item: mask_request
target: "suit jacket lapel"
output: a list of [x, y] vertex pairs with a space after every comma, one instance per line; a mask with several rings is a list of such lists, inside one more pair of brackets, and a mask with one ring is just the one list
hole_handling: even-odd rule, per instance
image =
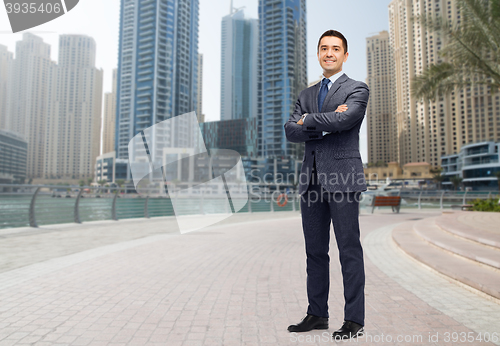
[[339, 77], [331, 87], [327, 95], [323, 104], [322, 109], [329, 103], [335, 93], [337, 92], [343, 82], [344, 83], [348, 79], [347, 75], [344, 73], [343, 75]]
[[319, 112], [318, 105], [318, 99], [319, 91], [321, 87], [321, 80], [319, 83], [315, 85], [314, 92], [314, 98], [315, 102], [313, 102], [314, 107], [313, 112], [313, 113], [317, 113]]

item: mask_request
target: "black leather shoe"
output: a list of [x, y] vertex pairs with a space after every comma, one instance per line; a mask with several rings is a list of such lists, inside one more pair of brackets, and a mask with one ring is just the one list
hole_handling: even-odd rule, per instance
[[341, 328], [333, 333], [333, 338], [336, 340], [348, 339], [355, 338], [364, 334], [364, 331], [363, 326], [357, 323], [350, 321], [344, 321], [344, 322]]
[[306, 332], [315, 329], [328, 329], [328, 318], [315, 316], [308, 314], [299, 324], [291, 325], [287, 328], [289, 332]]

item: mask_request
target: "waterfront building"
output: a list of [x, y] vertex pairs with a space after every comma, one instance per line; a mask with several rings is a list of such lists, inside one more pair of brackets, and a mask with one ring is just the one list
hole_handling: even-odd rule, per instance
[[446, 155], [441, 157], [441, 168], [442, 170], [441, 175], [445, 176], [441, 184], [443, 188], [453, 188], [453, 186], [450, 179], [453, 177], [457, 177], [462, 178], [462, 161], [461, 157], [459, 153], [454, 153], [456, 154]]
[[221, 120], [243, 119], [257, 116], [257, 94], [258, 54], [258, 19], [253, 19], [245, 18], [243, 9], [234, 9], [231, 4], [231, 13], [222, 19], [221, 40]]
[[[132, 138], [143, 130], [167, 119], [193, 111], [197, 111], [198, 91], [198, 32], [199, 0], [148, 0], [121, 0], [119, 51], [117, 88], [117, 113], [115, 139], [115, 149], [117, 158], [128, 159], [128, 144]], [[193, 140], [189, 124], [175, 129], [170, 133], [163, 135], [162, 139], [170, 147], [185, 146]]]
[[12, 70], [13, 62], [13, 54], [7, 50], [7, 46], [0, 45], [0, 129], [7, 129], [7, 104], [9, 100], [8, 94], [10, 85], [10, 75]]
[[57, 67], [53, 68], [51, 73], [47, 127], [46, 149], [44, 173], [45, 178], [80, 179], [92, 177], [94, 172], [94, 164], [100, 149], [102, 101], [102, 86], [103, 72], [95, 67], [96, 48], [95, 39], [82, 35], [61, 35], [59, 39], [59, 54]]
[[101, 154], [104, 153], [108, 153], [114, 151], [115, 144], [116, 104], [116, 93], [117, 73], [117, 69], [113, 69], [112, 76], [112, 92], [104, 94], [104, 109], [103, 134]]
[[366, 167], [364, 169], [365, 178], [368, 183], [378, 182], [380, 180], [390, 180], [397, 179], [402, 176], [403, 171], [397, 162], [391, 162], [379, 166], [375, 165], [369, 165]]
[[403, 165], [409, 162], [427, 162], [436, 168], [441, 163], [440, 158], [450, 152], [459, 152], [464, 145], [483, 141], [500, 141], [500, 93], [490, 91], [485, 87], [476, 85], [455, 91], [430, 102], [417, 99], [411, 95], [410, 88], [412, 78], [421, 73], [429, 66], [443, 61], [439, 51], [445, 46], [447, 39], [439, 34], [428, 30], [413, 18], [420, 16], [435, 18], [441, 16], [459, 25], [461, 17], [456, 0], [393, 0], [389, 5], [390, 43], [394, 61], [392, 89], [396, 91], [395, 99], [395, 113], [398, 135], [398, 162]]
[[95, 178], [94, 180], [96, 183], [103, 180], [109, 183], [114, 183], [118, 180], [127, 180], [128, 160], [124, 159], [117, 159], [114, 151], [97, 156], [95, 163]]
[[12, 132], [4, 130], [0, 130], [0, 183], [24, 183], [27, 175], [27, 156], [28, 144], [22, 137]]
[[367, 124], [368, 152], [368, 162], [373, 163], [382, 162], [386, 163], [395, 161], [397, 158], [397, 128], [395, 121], [393, 109], [391, 81], [392, 61], [389, 43], [389, 32], [383, 31], [378, 34], [367, 38], [367, 84], [370, 90], [370, 96], [367, 108], [366, 120]]
[[462, 183], [465, 187], [469, 187], [474, 190], [498, 190], [498, 179], [496, 175], [500, 170], [500, 142], [496, 142], [482, 142], [466, 145], [462, 147], [459, 153], [448, 155], [441, 157], [442, 175], [446, 176], [442, 184], [444, 188], [454, 188], [450, 180], [453, 176], [463, 178]]
[[252, 118], [228, 120], [222, 121], [206, 122], [201, 124], [201, 129], [206, 148], [209, 149], [214, 148], [234, 150], [242, 156], [256, 157], [258, 152], [258, 119], [255, 117]]
[[381, 180], [405, 180], [422, 181], [432, 179], [433, 175], [431, 171], [432, 167], [429, 163], [423, 162], [407, 163], [401, 167], [397, 162], [389, 162], [388, 164], [381, 166], [373, 166], [364, 168], [365, 179], [369, 182], [377, 182]]
[[268, 157], [273, 156], [286, 156], [302, 158], [303, 144], [292, 143], [286, 140], [284, 126], [293, 110], [300, 92], [307, 87], [307, 57], [306, 34], [306, 0], [259, 0], [259, 53], [258, 62], [259, 66], [258, 87], [258, 114], [262, 122], [261, 144], [262, 148], [260, 156]]
[[50, 96], [51, 74], [56, 64], [50, 60], [50, 46], [39, 37], [30, 33], [24, 33], [22, 40], [16, 43], [16, 52], [12, 67], [12, 72], [8, 98], [6, 129], [18, 134], [28, 143], [27, 156], [27, 178], [38, 178], [43, 177], [46, 152], [46, 133], [48, 109]]

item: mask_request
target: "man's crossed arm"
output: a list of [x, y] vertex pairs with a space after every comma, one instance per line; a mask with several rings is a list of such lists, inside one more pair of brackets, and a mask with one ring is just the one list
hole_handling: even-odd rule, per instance
[[369, 89], [365, 83], [359, 83], [349, 95], [344, 104], [339, 106], [334, 112], [316, 113], [306, 114], [301, 110], [300, 97], [295, 106], [295, 110], [288, 121], [285, 125], [285, 133], [288, 140], [295, 143], [306, 142], [312, 140], [322, 139], [326, 133], [333, 133], [345, 131], [350, 129], [363, 120], [365, 114], [369, 96]]
[[[309, 113], [301, 114], [300, 101], [297, 101], [295, 112], [291, 116], [289, 120], [285, 125], [285, 132], [287, 139], [291, 142], [297, 143], [306, 142], [311, 140], [315, 140], [322, 139], [327, 133], [323, 131], [304, 131], [303, 126], [303, 122]], [[344, 112], [348, 109], [347, 105], [341, 105], [337, 108], [336, 112]]]
[[[342, 105], [338, 106], [335, 112], [340, 113], [347, 111], [348, 109], [347, 105], [343, 104], [345, 105]], [[299, 125], [303, 125], [303, 121], [306, 117], [308, 114], [309, 113], [304, 113], [297, 123]]]

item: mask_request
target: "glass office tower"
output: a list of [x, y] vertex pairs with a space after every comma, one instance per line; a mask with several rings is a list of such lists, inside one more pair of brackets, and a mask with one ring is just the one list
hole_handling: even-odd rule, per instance
[[257, 67], [258, 55], [258, 20], [245, 18], [243, 9], [236, 10], [231, 8], [232, 13], [222, 18], [221, 37], [221, 120], [242, 119], [249, 118], [257, 116], [257, 75], [258, 71]]
[[[196, 110], [198, 91], [198, 32], [199, 0], [121, 0], [120, 34], [117, 91], [117, 108], [115, 150], [117, 158], [124, 159], [128, 158], [128, 144], [132, 138], [143, 130], [166, 119]], [[184, 141], [190, 139], [190, 133], [183, 133], [181, 129], [161, 137], [168, 142], [166, 146], [182, 146]]]
[[266, 157], [273, 156], [299, 156], [303, 149], [303, 144], [297, 144], [291, 143], [286, 140], [284, 129], [284, 123], [288, 120], [300, 92], [307, 87], [306, 16], [306, 0], [259, 0], [259, 85], [258, 96], [259, 106], [258, 110], [262, 121], [261, 154]]

